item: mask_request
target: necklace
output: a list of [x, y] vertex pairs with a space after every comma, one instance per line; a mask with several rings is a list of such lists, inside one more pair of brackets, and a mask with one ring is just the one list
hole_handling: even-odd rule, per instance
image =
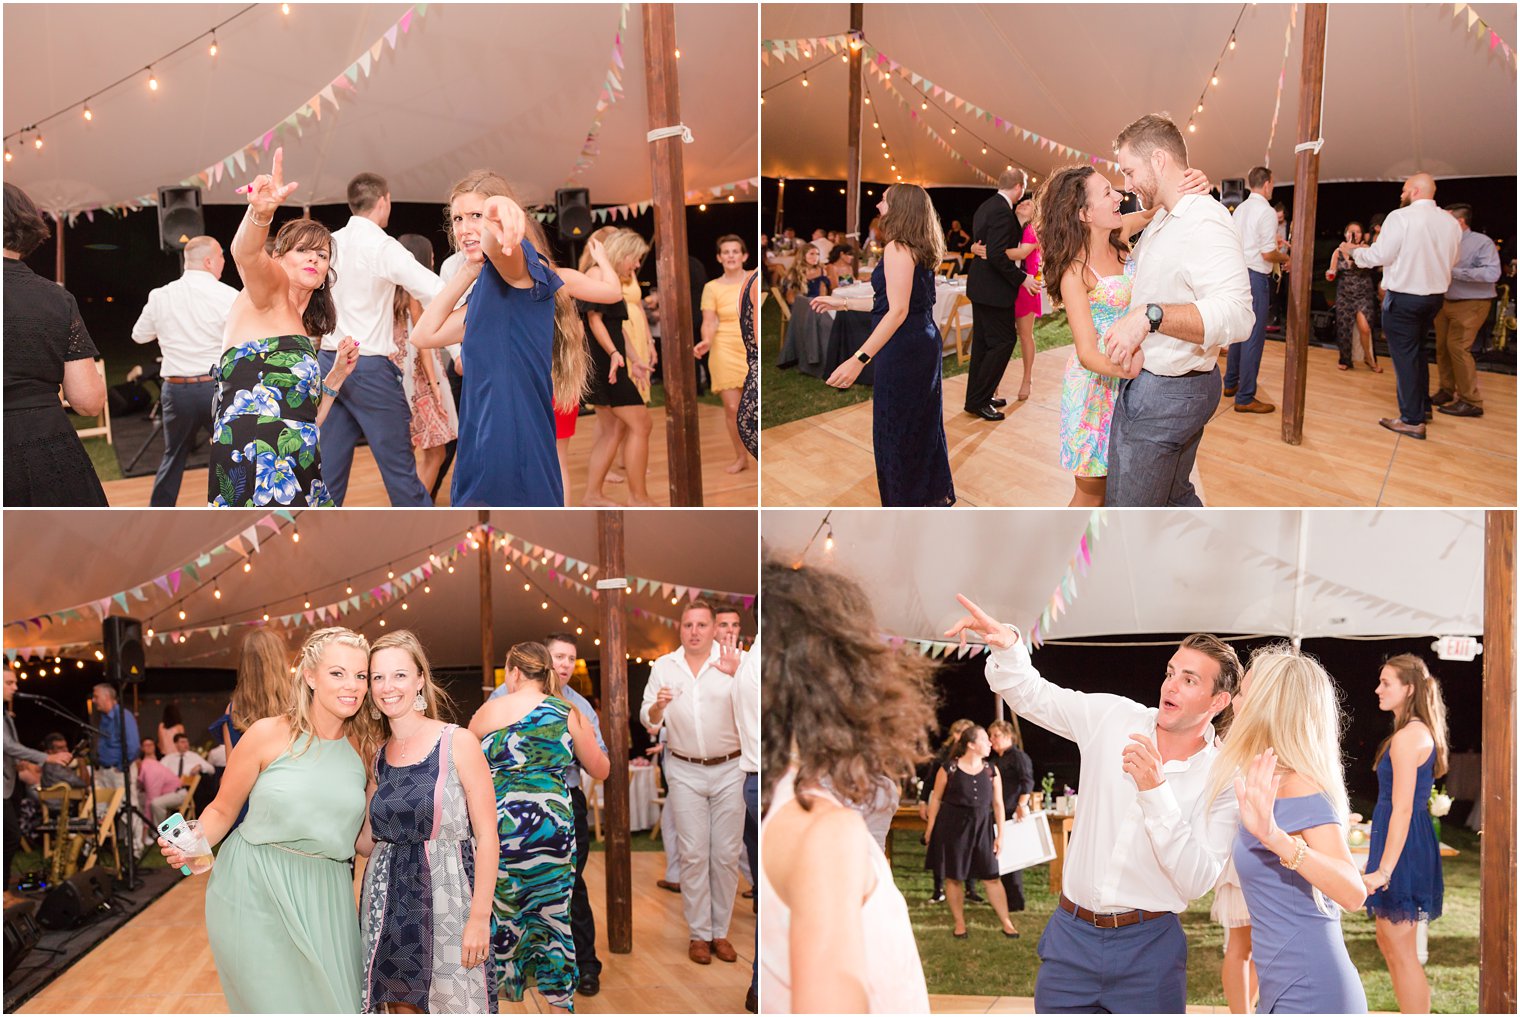
[[419, 734], [425, 733], [426, 728], [421, 728], [404, 737], [398, 736], [393, 730], [392, 740], [395, 744], [400, 763], [404, 764], [408, 762], [412, 752], [412, 740]]

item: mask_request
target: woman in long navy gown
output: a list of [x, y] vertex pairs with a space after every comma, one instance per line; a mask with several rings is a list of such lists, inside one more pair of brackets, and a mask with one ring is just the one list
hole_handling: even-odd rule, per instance
[[[827, 381], [832, 387], [847, 388], [855, 382], [864, 366], [876, 359], [873, 402], [873, 442], [880, 498], [883, 506], [946, 506], [955, 502], [942, 415], [941, 368], [943, 341], [933, 317], [935, 298], [934, 272], [944, 255], [944, 235], [926, 190], [915, 184], [896, 184], [887, 189], [878, 207], [882, 214], [876, 225], [885, 246], [883, 258], [871, 275], [873, 330], [855, 356], [843, 361]], [[821, 307], [843, 307], [840, 298], [823, 297], [814, 302]]]

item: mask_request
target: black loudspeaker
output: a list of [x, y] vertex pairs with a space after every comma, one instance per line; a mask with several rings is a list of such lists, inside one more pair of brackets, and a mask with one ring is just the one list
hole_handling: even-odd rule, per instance
[[1223, 205], [1232, 212], [1238, 206], [1246, 200], [1247, 194], [1245, 178], [1227, 178], [1220, 181], [1220, 200]]
[[560, 239], [572, 241], [586, 239], [592, 231], [593, 224], [589, 202], [589, 191], [584, 188], [566, 188], [557, 190], [555, 194], [557, 227]]
[[166, 186], [158, 188], [157, 194], [159, 231], [161, 247], [166, 253], [182, 252], [189, 239], [206, 234], [201, 192], [199, 187]]
[[37, 922], [44, 928], [52, 930], [71, 929], [96, 916], [98, 912], [108, 908], [112, 893], [112, 876], [108, 871], [95, 867], [75, 874], [57, 885], [46, 895], [37, 911]]
[[120, 685], [142, 681], [145, 676], [145, 655], [142, 624], [139, 620], [117, 616], [105, 618], [103, 625], [103, 637], [105, 660], [105, 675], [108, 680]]
[[28, 900], [4, 907], [4, 958], [3, 967], [4, 975], [8, 978], [37, 941], [41, 933], [34, 917], [38, 905], [33, 901]]

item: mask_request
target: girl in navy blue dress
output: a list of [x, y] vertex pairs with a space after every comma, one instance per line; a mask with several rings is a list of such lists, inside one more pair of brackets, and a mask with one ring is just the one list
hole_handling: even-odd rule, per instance
[[[588, 378], [584, 332], [574, 301], [606, 303], [622, 299], [620, 284], [590, 280], [579, 271], [555, 267], [540, 225], [520, 208], [504, 178], [492, 172], [478, 170], [454, 185], [448, 204], [452, 239], [468, 260], [414, 325], [411, 342], [420, 349], [462, 344], [464, 387], [450, 502], [456, 506], [564, 506], [564, 491], [555, 448], [555, 405], [567, 410], [579, 404]], [[607, 280], [618, 278], [598, 244], [587, 244]], [[473, 284], [467, 304], [456, 306]]]
[[1409, 653], [1390, 658], [1381, 670], [1376, 692], [1380, 709], [1394, 715], [1394, 732], [1380, 747], [1375, 765], [1380, 792], [1374, 809], [1365, 882], [1368, 914], [1375, 919], [1377, 942], [1388, 966], [1399, 1009], [1405, 1013], [1429, 1013], [1432, 1002], [1429, 984], [1417, 954], [1418, 923], [1441, 917], [1444, 887], [1438, 842], [1427, 804], [1435, 778], [1445, 775], [1448, 757], [1446, 713], [1440, 689], [1421, 658]]
[[[885, 245], [883, 258], [871, 275], [873, 329], [856, 355], [842, 362], [828, 379], [828, 385], [844, 389], [853, 385], [865, 365], [879, 358], [875, 373], [873, 401], [873, 442], [880, 498], [883, 506], [945, 506], [955, 502], [942, 414], [942, 337], [933, 319], [935, 296], [934, 272], [944, 255], [944, 236], [926, 190], [914, 184], [896, 184], [888, 188], [877, 208], [883, 213], [876, 226]], [[817, 298], [816, 306], [842, 308], [845, 302], [833, 296]]]
[[1349, 813], [1340, 753], [1341, 716], [1331, 678], [1315, 659], [1280, 644], [1261, 648], [1253, 656], [1235, 703], [1235, 719], [1213, 768], [1212, 798], [1233, 784], [1241, 818], [1231, 853], [1251, 918], [1252, 944], [1260, 989], [1259, 1013], [1367, 1013], [1367, 1004], [1360, 976], [1350, 959], [1343, 936], [1339, 912], [1360, 908], [1367, 892], [1345, 839]]

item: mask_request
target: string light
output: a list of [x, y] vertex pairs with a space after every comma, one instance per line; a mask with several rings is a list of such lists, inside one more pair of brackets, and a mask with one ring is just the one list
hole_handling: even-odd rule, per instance
[[568, 624], [569, 620], [569, 615], [564, 615], [561, 620], [562, 624]]
[[154, 637], [156, 631], [150, 626], [146, 631], [146, 637], [150, 639]]
[[80, 660], [76, 662], [76, 668], [82, 670], [84, 667], [84, 661]]
[[82, 116], [87, 122], [93, 120], [93, 112], [87, 103], [83, 109]]
[[298, 544], [300, 541], [300, 534], [298, 529], [295, 529], [292, 534], [292, 542]]
[[409, 609], [409, 605], [403, 601], [401, 605], [401, 610], [405, 611]]
[[95, 650], [94, 654], [97, 661], [104, 661], [104, 656], [103, 651], [99, 650]]
[[288, 16], [290, 13], [290, 6], [288, 2], [281, 4], [281, 10], [283, 14]]
[[809, 80], [804, 72], [802, 79], [802, 86], [806, 88], [810, 86]]
[[14, 156], [8, 145], [4, 148], [4, 161], [8, 163], [13, 161]]
[[425, 585], [423, 589], [425, 594], [429, 594], [431, 591], [430, 585]]
[[1236, 39], [1233, 33], [1229, 41], [1229, 49], [1232, 51], [1236, 49]]
[[577, 635], [583, 634], [583, 629], [581, 626], [577, 626], [575, 630]]
[[346, 594], [353, 594], [353, 589], [351, 585], [347, 585], [345, 589]]
[[378, 623], [380, 627], [385, 627], [386, 623], [385, 619], [381, 618]]
[[387, 579], [394, 579], [395, 575], [394, 570], [388, 570], [387, 575]]
[[1219, 86], [1219, 79], [1217, 75], [1211, 77], [1211, 86]]
[[222, 594], [218, 586], [214, 585], [214, 589], [213, 593], [214, 599], [218, 600], [222, 599]]
[[246, 573], [250, 573], [252, 570], [252, 563], [247, 561], [243, 565], [243, 571]]
[[186, 620], [187, 616], [186, 611], [182, 609], [178, 611], [178, 616], [181, 621]]
[[217, 56], [219, 49], [215, 33], [214, 31], [212, 34], [212, 40], [209, 49], [209, 55], [213, 57]]
[[548, 602], [544, 600], [541, 604], [541, 609], [547, 610], [548, 606]]
[[35, 136], [33, 143], [36, 150], [42, 150], [44, 143], [42, 135], [40, 133]]
[[303, 601], [303, 609], [311, 609], [311, 603], [309, 597]]
[[678, 46], [674, 51], [674, 55], [676, 59], [681, 59], [681, 51]]
[[159, 88], [159, 83], [151, 67], [147, 68], [149, 74], [148, 87], [151, 91], [157, 91]]

